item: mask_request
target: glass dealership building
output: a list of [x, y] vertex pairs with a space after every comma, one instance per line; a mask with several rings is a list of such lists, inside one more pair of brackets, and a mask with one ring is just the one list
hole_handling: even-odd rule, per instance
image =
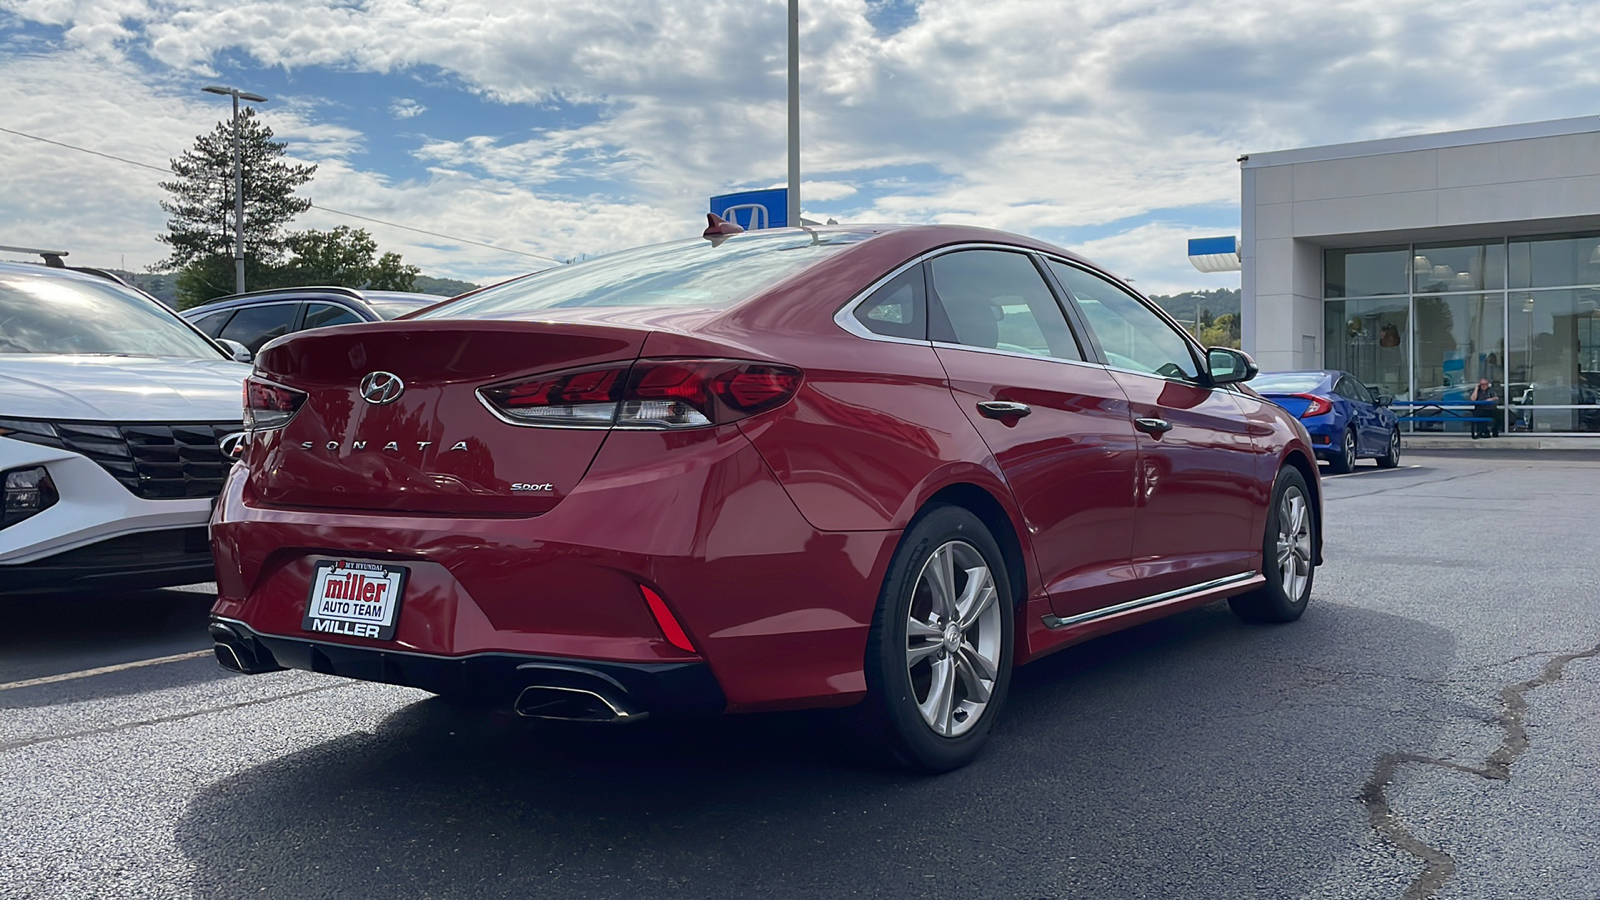
[[[1348, 370], [1377, 392], [1395, 396], [1406, 413], [1433, 414], [1463, 409], [1470, 388], [1485, 377], [1496, 385], [1502, 427], [1509, 432], [1600, 435], [1600, 116], [1250, 155], [1242, 159], [1242, 286], [1243, 344], [1265, 371], [1324, 368]], [[1428, 422], [1415, 427], [1461, 431], [1466, 423]]]

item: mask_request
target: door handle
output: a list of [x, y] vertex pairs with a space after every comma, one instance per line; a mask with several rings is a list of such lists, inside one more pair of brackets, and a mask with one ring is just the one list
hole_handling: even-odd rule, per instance
[[977, 403], [977, 408], [983, 416], [993, 419], [1019, 418], [1031, 415], [1031, 407], [1025, 404], [1012, 402], [998, 401], [984, 401]]
[[1153, 436], [1157, 436], [1173, 429], [1172, 424], [1162, 419], [1156, 418], [1136, 418], [1133, 423], [1137, 429]]

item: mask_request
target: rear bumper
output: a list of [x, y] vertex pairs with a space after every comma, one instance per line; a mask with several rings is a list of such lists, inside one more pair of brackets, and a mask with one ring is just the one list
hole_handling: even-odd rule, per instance
[[[464, 518], [264, 507], [250, 497], [241, 468], [226, 483], [212, 528], [220, 595], [213, 614], [282, 644], [292, 667], [335, 666], [334, 674], [428, 687], [419, 680], [443, 678], [432, 659], [471, 682], [480, 676], [499, 685], [506, 660], [545, 660], [631, 672], [702, 671], [719, 687], [727, 709], [734, 711], [849, 704], [865, 693], [864, 653], [873, 610], [899, 532], [820, 532], [808, 525], [746, 437], [733, 431], [667, 435], [643, 433], [608, 439], [583, 481], [546, 514], [515, 518]], [[301, 627], [316, 564], [332, 557], [405, 565], [408, 575], [393, 641], [309, 633]], [[649, 609], [640, 588], [659, 594], [692, 643], [692, 652], [672, 646]], [[340, 647], [363, 651], [341, 662]]]
[[418, 688], [440, 694], [477, 697], [510, 707], [523, 689], [534, 685], [607, 686], [614, 697], [629, 701], [640, 711], [654, 715], [698, 715], [722, 713], [728, 701], [707, 665], [696, 662], [660, 663], [625, 663], [507, 653], [484, 653], [453, 657], [339, 644], [291, 636], [260, 634], [241, 621], [212, 617], [212, 636], [239, 642], [259, 669], [292, 668], [361, 680]]

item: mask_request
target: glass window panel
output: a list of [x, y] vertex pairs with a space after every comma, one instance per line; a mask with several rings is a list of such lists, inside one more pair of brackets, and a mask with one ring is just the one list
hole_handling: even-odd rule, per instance
[[1410, 252], [1408, 247], [1395, 247], [1351, 250], [1333, 249], [1325, 251], [1325, 296], [1331, 298], [1369, 296], [1402, 295], [1407, 294], [1411, 270]]
[[1477, 291], [1503, 288], [1505, 275], [1505, 246], [1501, 241], [1489, 243], [1457, 244], [1431, 244], [1417, 245], [1414, 249], [1411, 266], [1415, 292], [1430, 293], [1457, 291]]
[[1098, 339], [1108, 365], [1173, 379], [1198, 380], [1200, 369], [1193, 346], [1183, 332], [1170, 324], [1149, 306], [1121, 287], [1091, 272], [1052, 260], [1048, 265], [1071, 293], [1088, 325]]
[[1600, 432], [1600, 293], [1598, 289], [1577, 289], [1522, 292], [1509, 294], [1507, 362], [1510, 374], [1506, 397], [1513, 408], [1513, 427], [1538, 432]]
[[[1508, 395], [1504, 380], [1504, 295], [1484, 293], [1445, 297], [1420, 296], [1415, 299], [1414, 327], [1415, 351], [1415, 400], [1455, 405], [1468, 403], [1470, 393], [1480, 378], [1487, 378], [1502, 400]], [[1427, 423], [1426, 428], [1466, 432], [1470, 423]], [[1418, 414], [1439, 414], [1420, 410]]]
[[855, 308], [854, 315], [863, 326], [877, 334], [916, 340], [926, 340], [926, 306], [923, 270], [921, 266], [914, 266], [879, 289]]
[[299, 308], [299, 303], [277, 303], [240, 309], [222, 331], [219, 337], [239, 342], [245, 346], [255, 355], [269, 341], [287, 333], [293, 324]]
[[341, 305], [313, 303], [308, 305], [303, 325], [303, 329], [308, 329], [343, 324], [359, 323], [365, 321], [353, 311]]
[[1509, 287], [1514, 289], [1595, 284], [1600, 283], [1600, 234], [1512, 238], [1509, 245]]
[[929, 262], [930, 293], [943, 310], [951, 331], [942, 334], [937, 327], [932, 332], [937, 339], [970, 346], [1073, 360], [1083, 359], [1057, 299], [1030, 258], [1024, 254], [993, 250], [966, 250], [939, 256]]
[[1375, 393], [1393, 395], [1399, 399], [1409, 399], [1411, 373], [1408, 334], [1408, 298], [1333, 301], [1325, 304], [1325, 343], [1327, 368], [1348, 371]]

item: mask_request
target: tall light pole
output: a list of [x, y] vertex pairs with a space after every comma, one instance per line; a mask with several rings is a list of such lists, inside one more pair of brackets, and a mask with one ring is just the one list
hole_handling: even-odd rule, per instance
[[799, 0], [789, 0], [788, 9], [788, 162], [787, 227], [797, 227], [801, 226], [799, 135]]
[[235, 244], [234, 253], [236, 284], [236, 293], [243, 293], [245, 289], [245, 264], [243, 230], [242, 161], [239, 103], [241, 99], [259, 103], [267, 102], [267, 97], [230, 87], [209, 86], [202, 88], [204, 92], [232, 97], [233, 104], [232, 119], [232, 150], [235, 184]]

